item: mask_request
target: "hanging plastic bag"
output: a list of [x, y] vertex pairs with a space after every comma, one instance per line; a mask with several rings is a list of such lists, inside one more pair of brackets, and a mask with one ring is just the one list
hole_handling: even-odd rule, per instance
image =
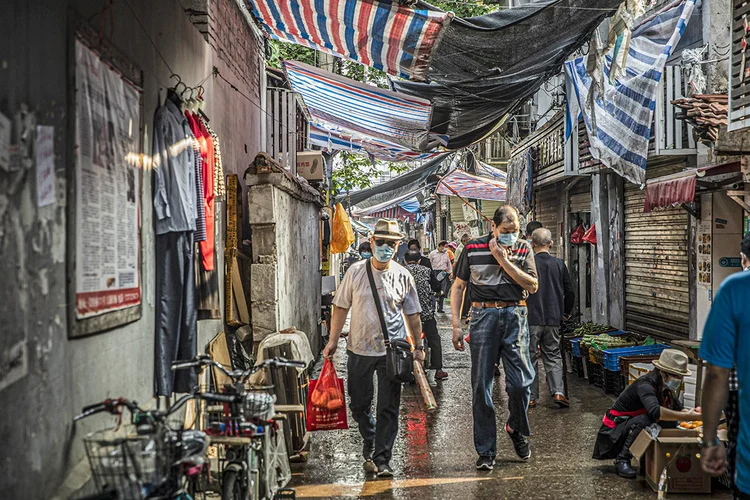
[[307, 431], [314, 431], [348, 429], [347, 413], [344, 401], [344, 381], [337, 376], [331, 361], [326, 360], [318, 380], [309, 380], [306, 426]]
[[332, 411], [337, 410], [344, 406], [344, 395], [343, 388], [338, 386], [340, 381], [332, 362], [326, 359], [319, 377], [316, 382], [315, 390], [310, 392], [310, 400], [315, 407]]
[[583, 240], [583, 237], [585, 233], [585, 229], [582, 223], [579, 222], [579, 225], [575, 228], [571, 234], [570, 240], [572, 244], [582, 244]]
[[596, 225], [592, 224], [590, 228], [587, 230], [583, 236], [583, 241], [589, 243], [593, 245], [597, 245], [596, 232]]
[[330, 248], [332, 254], [345, 253], [349, 247], [355, 240], [353, 229], [349, 217], [341, 203], [338, 203], [335, 208], [333, 219], [331, 235]]

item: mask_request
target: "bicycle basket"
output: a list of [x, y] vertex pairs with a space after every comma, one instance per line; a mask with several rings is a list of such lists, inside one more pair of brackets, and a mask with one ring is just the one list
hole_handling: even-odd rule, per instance
[[120, 500], [141, 500], [158, 491], [167, 482], [171, 466], [174, 462], [179, 441], [175, 433], [161, 430], [153, 434], [138, 435], [134, 426], [124, 425], [119, 428], [96, 431], [88, 435], [83, 440], [95, 483], [99, 491], [115, 490]]
[[245, 395], [244, 404], [245, 417], [249, 419], [268, 420], [274, 415], [274, 404], [276, 399], [274, 395], [262, 392], [250, 392]]

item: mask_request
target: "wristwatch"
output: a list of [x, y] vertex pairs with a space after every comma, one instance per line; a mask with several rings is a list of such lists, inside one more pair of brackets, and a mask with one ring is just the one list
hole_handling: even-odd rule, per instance
[[419, 345], [421, 346], [416, 346], [415, 349], [416, 350], [424, 351], [424, 345]]
[[708, 442], [704, 441], [702, 437], [699, 439], [699, 443], [701, 448], [712, 448], [720, 445], [721, 441], [717, 435], [713, 440]]

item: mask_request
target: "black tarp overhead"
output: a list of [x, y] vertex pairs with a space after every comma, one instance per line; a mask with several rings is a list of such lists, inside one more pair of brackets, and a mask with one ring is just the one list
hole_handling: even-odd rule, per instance
[[[351, 205], [361, 208], [367, 208], [387, 201], [409, 193], [432, 182], [436, 184], [439, 179], [435, 176], [445, 173], [450, 166], [450, 159], [454, 155], [449, 153], [428, 161], [423, 165], [380, 185], [353, 193], [349, 197]], [[345, 204], [347, 199], [345, 194], [340, 194], [336, 200]]]
[[449, 136], [448, 149], [461, 149], [481, 139], [496, 128], [506, 114], [518, 103], [530, 98], [548, 78], [558, 73], [564, 60], [581, 46], [603, 19], [614, 14], [621, 0], [541, 0], [516, 8], [501, 10], [487, 15], [464, 19], [456, 18], [446, 30], [431, 63], [429, 84], [404, 81], [392, 81], [394, 90], [429, 99], [433, 105], [431, 132]]

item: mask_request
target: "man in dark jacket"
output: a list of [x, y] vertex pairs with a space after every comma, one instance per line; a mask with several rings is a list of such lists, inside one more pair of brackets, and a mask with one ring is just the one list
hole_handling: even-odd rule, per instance
[[548, 388], [555, 404], [562, 408], [567, 408], [569, 403], [564, 392], [562, 358], [560, 346], [560, 323], [571, 314], [575, 299], [574, 288], [567, 269], [563, 261], [550, 255], [549, 251], [553, 243], [550, 231], [544, 228], [539, 228], [532, 233], [532, 242], [538, 274], [539, 290], [527, 299], [530, 336], [530, 356], [532, 365], [536, 372], [531, 389], [530, 408], [534, 408], [539, 397], [538, 352], [540, 347], [545, 370]]

